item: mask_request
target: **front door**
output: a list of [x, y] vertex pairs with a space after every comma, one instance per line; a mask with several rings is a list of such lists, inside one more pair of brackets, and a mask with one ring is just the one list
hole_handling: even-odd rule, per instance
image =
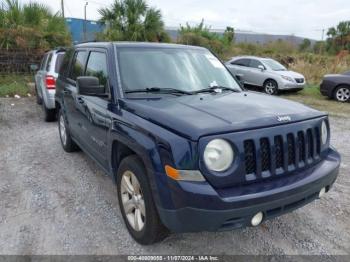
[[87, 76], [94, 76], [99, 79], [100, 87], [104, 89], [104, 95], [96, 96], [78, 95], [77, 102], [82, 109], [80, 112], [81, 116], [78, 119], [78, 125], [81, 129], [81, 130], [86, 148], [90, 153], [103, 167], [108, 168], [107, 149], [107, 137], [109, 125], [107, 110], [110, 102], [110, 93], [108, 81], [107, 56], [107, 51], [96, 49], [89, 52], [84, 75]]

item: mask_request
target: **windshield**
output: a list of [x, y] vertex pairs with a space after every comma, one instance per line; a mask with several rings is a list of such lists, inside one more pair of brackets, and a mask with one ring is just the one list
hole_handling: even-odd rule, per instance
[[283, 65], [276, 61], [272, 59], [262, 59], [263, 63], [271, 69], [271, 70], [276, 71], [285, 71], [287, 70]]
[[122, 85], [124, 91], [129, 92], [133, 90], [140, 90], [153, 88], [166, 89], [175, 89], [188, 92], [194, 92], [211, 87], [227, 87], [238, 91], [242, 90], [239, 85], [218, 59], [207, 50], [176, 48], [124, 48], [118, 48], [118, 59]]

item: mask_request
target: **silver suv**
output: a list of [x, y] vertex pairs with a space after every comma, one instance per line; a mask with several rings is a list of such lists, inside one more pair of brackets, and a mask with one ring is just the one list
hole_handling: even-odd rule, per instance
[[305, 85], [305, 77], [298, 73], [292, 71], [288, 71], [285, 67], [278, 62], [270, 58], [263, 58], [251, 56], [242, 56], [240, 57], [235, 57], [225, 63], [228, 69], [241, 81], [245, 84], [254, 86], [263, 87], [265, 92], [270, 95], [277, 94], [279, 90], [292, 90], [299, 91], [303, 89]]
[[39, 69], [35, 76], [35, 87], [36, 93], [37, 103], [42, 106], [44, 113], [44, 118], [47, 122], [56, 120], [55, 98], [56, 80], [58, 76], [59, 69], [63, 59], [65, 53], [65, 49], [57, 49], [45, 53], [40, 65]]

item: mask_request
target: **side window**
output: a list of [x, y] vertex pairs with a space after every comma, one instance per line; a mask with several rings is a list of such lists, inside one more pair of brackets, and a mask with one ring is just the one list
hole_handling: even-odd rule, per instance
[[263, 66], [263, 65], [260, 61], [253, 59], [250, 61], [250, 67], [255, 68], [259, 68], [259, 66]]
[[237, 65], [247, 67], [249, 66], [250, 60], [251, 59], [239, 59], [234, 61], [230, 64]]
[[44, 70], [49, 71], [50, 71], [50, 69], [52, 58], [53, 56], [51, 52], [48, 56], [47, 62], [46, 65], [46, 69]]
[[108, 78], [107, 62], [107, 58], [106, 53], [100, 52], [92, 51], [89, 56], [86, 68], [85, 76], [93, 76], [98, 78], [102, 89], [103, 87], [105, 91], [107, 93], [109, 92], [107, 84]]
[[77, 77], [79, 76], [83, 76], [84, 69], [85, 65], [86, 51], [77, 51], [74, 56], [71, 66], [70, 71], [69, 78], [75, 81], [76, 81]]

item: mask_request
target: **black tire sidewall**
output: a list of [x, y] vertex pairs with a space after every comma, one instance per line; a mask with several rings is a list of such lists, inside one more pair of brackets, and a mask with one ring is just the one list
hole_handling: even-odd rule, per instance
[[[164, 238], [166, 234], [161, 235], [165, 229], [160, 220], [155, 206], [153, 198], [146, 171], [142, 162], [136, 155], [132, 155], [123, 159], [118, 170], [117, 179], [118, 195], [118, 199], [121, 213], [123, 217], [126, 226], [129, 232], [134, 239], [139, 243], [145, 245], [151, 244], [159, 241]], [[121, 194], [121, 182], [122, 176], [126, 170], [131, 171], [135, 175], [139, 182], [142, 192], [145, 204], [145, 223], [143, 229], [139, 231], [134, 230], [129, 223], [125, 213], [122, 201]]]
[[[58, 115], [58, 119], [57, 124], [58, 122], [58, 128], [60, 140], [62, 147], [66, 152], [72, 152], [77, 150], [77, 147], [74, 141], [72, 140], [67, 123], [65, 116], [62, 110], [63, 109], [60, 109]], [[60, 122], [61, 116], [63, 117], [65, 125], [66, 137], [66, 144], [64, 144], [62, 140], [61, 133]]]

